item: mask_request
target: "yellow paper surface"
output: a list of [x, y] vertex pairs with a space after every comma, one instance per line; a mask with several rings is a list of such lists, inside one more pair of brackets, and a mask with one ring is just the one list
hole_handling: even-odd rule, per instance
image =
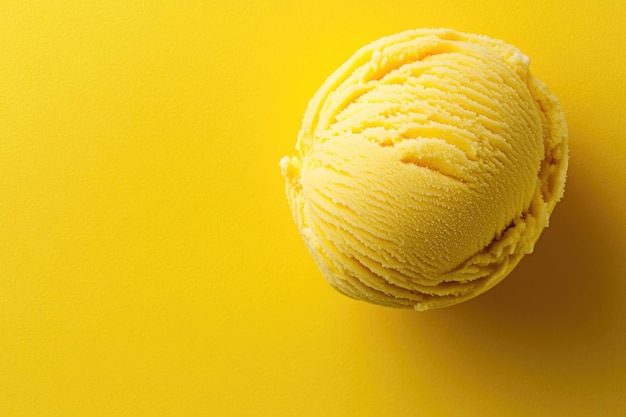
[[[618, 2], [527, 1], [359, 2], [127, 1], [4, 1], [0, 3], [0, 417], [93, 416], [553, 416], [626, 415], [626, 146], [623, 123], [626, 100], [625, 4]], [[445, 27], [492, 36], [515, 45], [531, 58], [531, 70], [560, 98], [570, 129], [570, 170], [565, 195], [535, 249], [506, 280], [482, 296], [454, 307], [422, 313], [384, 308], [348, 299], [329, 287], [316, 269], [291, 219], [277, 160], [291, 153], [307, 102], [328, 75], [358, 48], [384, 35], [418, 27]]]

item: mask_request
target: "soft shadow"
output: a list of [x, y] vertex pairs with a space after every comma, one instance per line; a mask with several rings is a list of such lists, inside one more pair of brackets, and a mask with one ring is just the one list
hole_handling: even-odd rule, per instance
[[[466, 303], [442, 312], [448, 319], [467, 326], [477, 323], [489, 323], [493, 329], [517, 327], [517, 331], [504, 331], [500, 334], [525, 345], [540, 342], [535, 348], [550, 349], [571, 348], [582, 344], [587, 345], [592, 340], [599, 345], [610, 343], [615, 327], [620, 325], [619, 314], [622, 297], [623, 255], [616, 241], [614, 228], [619, 222], [609, 218], [591, 184], [586, 183], [584, 173], [578, 172], [571, 173], [568, 183], [566, 196], [553, 213], [550, 225], [544, 232], [536, 246], [534, 253], [526, 257], [504, 281], [488, 292]], [[542, 340], [515, 340], [516, 338], [541, 334]]]
[[[431, 366], [419, 356], [427, 353], [431, 363], [451, 369], [462, 370], [467, 375], [483, 375], [482, 383], [472, 382], [479, 392], [500, 390], [501, 395], [515, 398], [517, 390], [524, 386], [537, 386], [537, 396], [544, 398], [551, 389], [559, 390], [561, 396], [582, 406], [586, 401], [596, 405], [618, 401], [616, 393], [626, 391], [626, 380], [622, 373], [626, 368], [626, 309], [624, 305], [626, 268], [626, 254], [622, 253], [623, 213], [605, 209], [607, 194], [602, 194], [592, 181], [603, 177], [597, 173], [590, 175], [572, 163], [564, 200], [555, 209], [548, 229], [544, 232], [533, 253], [525, 258], [511, 275], [490, 291], [470, 301], [448, 308], [421, 313], [410, 311], [367, 311], [368, 327], [391, 339], [381, 339], [392, 353], [400, 355], [416, 369]], [[525, 382], [517, 386], [511, 378]], [[443, 388], [449, 382], [441, 382]]]

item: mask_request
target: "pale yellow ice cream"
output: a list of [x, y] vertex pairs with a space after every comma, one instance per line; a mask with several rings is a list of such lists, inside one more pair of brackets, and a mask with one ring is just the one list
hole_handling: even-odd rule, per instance
[[543, 83], [529, 74], [529, 59], [514, 47], [487, 37], [440, 29], [408, 31], [378, 40], [362, 48], [329, 77], [310, 102], [296, 143], [297, 156], [283, 158], [280, 164], [293, 217], [319, 269], [333, 287], [350, 297], [388, 306], [425, 310], [454, 304], [476, 296], [502, 280], [534, 246], [563, 192], [568, 159], [566, 122], [558, 102]]

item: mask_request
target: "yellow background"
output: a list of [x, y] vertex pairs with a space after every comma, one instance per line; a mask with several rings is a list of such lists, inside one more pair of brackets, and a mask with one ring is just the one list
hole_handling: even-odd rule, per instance
[[[83, 1], [0, 1], [0, 417], [105, 416], [626, 416], [626, 128], [626, 39], [624, 2], [457, 0], [429, 1]], [[516, 45], [532, 58], [531, 70], [561, 99], [571, 131], [571, 166], [566, 194], [536, 249], [503, 283], [477, 299], [443, 310], [422, 313], [388, 309], [350, 300], [332, 290], [316, 270], [290, 218], [278, 165], [280, 156], [291, 154], [306, 102], [331, 72], [361, 46], [384, 35], [412, 28], [441, 26], [490, 35]]]

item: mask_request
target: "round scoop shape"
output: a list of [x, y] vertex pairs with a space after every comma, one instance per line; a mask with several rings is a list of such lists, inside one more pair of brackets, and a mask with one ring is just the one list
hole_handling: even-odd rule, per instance
[[297, 156], [283, 158], [280, 164], [293, 217], [306, 245], [322, 274], [335, 289], [353, 298], [392, 307], [411, 307], [421, 311], [451, 305], [472, 298], [494, 286], [512, 271], [524, 255], [531, 253], [555, 206], [563, 194], [568, 161], [567, 126], [559, 102], [529, 70], [529, 59], [513, 46], [491, 38], [444, 29], [425, 29], [408, 31], [380, 39], [360, 49], [328, 78], [309, 103], [296, 144]]

